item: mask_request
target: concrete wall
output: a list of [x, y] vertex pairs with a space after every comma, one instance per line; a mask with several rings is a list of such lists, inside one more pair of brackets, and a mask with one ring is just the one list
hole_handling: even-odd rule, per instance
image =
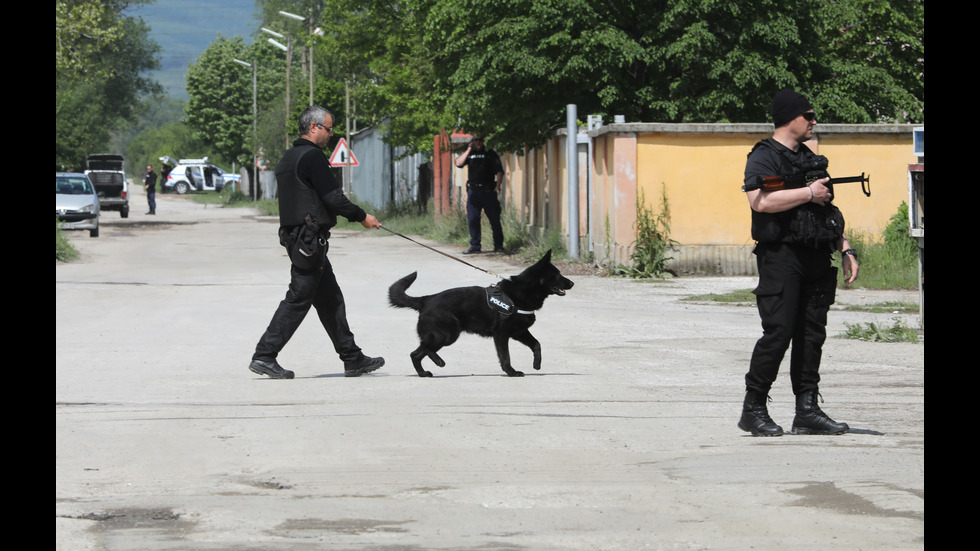
[[[579, 144], [579, 231], [581, 255], [592, 254], [597, 263], [609, 266], [628, 263], [634, 245], [637, 202], [642, 199], [648, 208], [659, 214], [663, 189], [671, 212], [671, 238], [680, 243], [670, 267], [680, 272], [733, 275], [756, 274], [750, 234], [750, 212], [741, 187], [746, 156], [755, 142], [772, 134], [772, 124], [707, 124], [617, 123], [590, 130], [585, 144]], [[918, 162], [912, 150], [912, 125], [849, 125], [817, 124], [815, 138], [807, 144], [819, 154], [829, 157], [831, 176], [871, 175], [872, 196], [865, 197], [858, 184], [837, 185], [835, 202], [844, 213], [848, 229], [878, 237], [903, 200], [907, 202], [907, 165]], [[567, 236], [568, 213], [567, 178], [565, 168], [565, 134], [562, 129], [539, 148], [501, 155], [506, 171], [503, 199], [506, 209], [513, 209], [532, 232], [560, 231]], [[466, 179], [463, 171], [455, 170], [454, 183], [458, 186]]]

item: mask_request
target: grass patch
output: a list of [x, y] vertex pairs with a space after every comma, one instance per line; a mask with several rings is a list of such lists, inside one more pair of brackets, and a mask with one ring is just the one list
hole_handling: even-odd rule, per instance
[[231, 207], [239, 207], [254, 208], [258, 210], [260, 215], [278, 215], [279, 210], [277, 199], [262, 199], [254, 202], [248, 195], [237, 189], [233, 190], [231, 186], [226, 186], [220, 192], [206, 191], [192, 191], [187, 194], [190, 199], [199, 204], [224, 206]]
[[908, 314], [918, 314], [920, 310], [919, 303], [889, 301], [880, 303], [867, 305], [851, 305], [844, 308], [844, 310], [862, 311], [866, 312], [877, 313]]
[[[711, 302], [731, 304], [755, 304], [756, 298], [751, 289], [744, 289], [722, 294], [711, 293], [699, 295], [694, 295], [681, 299], [682, 301], [703, 302]], [[844, 310], [874, 313], [908, 314], [919, 314], [919, 305], [916, 303], [889, 301], [879, 303], [863, 305], [849, 305], [843, 308]]]
[[681, 300], [688, 301], [710, 302], [725, 303], [755, 303], [755, 296], [750, 288], [742, 290], [738, 290], [723, 294], [715, 294], [711, 293], [686, 297]]
[[[406, 235], [413, 235], [448, 245], [457, 246], [462, 250], [469, 247], [470, 234], [465, 210], [454, 208], [443, 214], [437, 222], [431, 213], [435, 207], [431, 199], [424, 210], [414, 203], [388, 206], [384, 209], [376, 209], [352, 197], [352, 201], [376, 216], [385, 228]], [[539, 237], [531, 234], [525, 225], [520, 222], [512, 208], [505, 208], [501, 216], [501, 224], [504, 237], [504, 250], [524, 263], [538, 260], [549, 248], [556, 260], [568, 255], [562, 234], [550, 231]], [[492, 250], [492, 231], [486, 216], [481, 215], [481, 235], [485, 250]], [[358, 223], [349, 222], [340, 216], [336, 228], [358, 230], [364, 228]]]
[[58, 221], [56, 216], [56, 262], [69, 262], [76, 259], [78, 257], [78, 253], [59, 226]]
[[910, 327], [898, 318], [894, 318], [891, 326], [882, 325], [872, 322], [861, 324], [850, 324], [845, 322], [846, 331], [839, 335], [840, 338], [862, 340], [872, 342], [919, 342], [919, 334], [917, 330]]
[[[857, 231], [847, 231], [850, 244], [857, 251], [859, 266], [859, 277], [852, 286], [843, 282], [843, 270], [839, 270], [839, 282], [843, 288], [860, 287], [871, 289], [915, 289], [919, 287], [918, 274], [918, 244], [916, 239], [909, 236], [907, 203], [902, 202], [897, 211], [890, 219], [888, 224], [882, 233], [882, 239]], [[840, 266], [840, 256], [834, 254], [834, 265]]]

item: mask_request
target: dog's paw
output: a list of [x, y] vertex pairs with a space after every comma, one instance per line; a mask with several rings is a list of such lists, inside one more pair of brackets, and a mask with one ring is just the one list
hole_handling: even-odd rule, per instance
[[433, 374], [429, 371], [424, 371], [420, 373], [419, 372], [419, 376], [425, 378], [429, 378], [433, 377]]
[[520, 371], [513, 370], [507, 373], [508, 376], [513, 377], [523, 377], [524, 373]]

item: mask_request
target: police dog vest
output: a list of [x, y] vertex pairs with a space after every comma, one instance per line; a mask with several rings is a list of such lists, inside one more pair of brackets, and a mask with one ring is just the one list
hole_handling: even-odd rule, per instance
[[516, 309], [514, 302], [500, 288], [494, 285], [485, 288], [488, 306], [493, 311], [504, 316], [508, 316], [515, 312], [521, 314], [533, 314], [533, 311], [528, 311]]

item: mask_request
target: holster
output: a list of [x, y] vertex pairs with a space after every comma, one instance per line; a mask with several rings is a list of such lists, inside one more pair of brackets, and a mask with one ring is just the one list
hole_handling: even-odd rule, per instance
[[838, 281], [838, 267], [831, 267], [822, 279], [807, 286], [806, 291], [810, 305], [819, 308], [828, 308], [836, 302], [836, 293]]
[[291, 228], [283, 227], [279, 229], [280, 244], [284, 246], [291, 261], [298, 269], [311, 270], [323, 265], [321, 259], [326, 256], [327, 246], [327, 236], [321, 234], [319, 225], [311, 215], [307, 214], [304, 219], [305, 223]]

